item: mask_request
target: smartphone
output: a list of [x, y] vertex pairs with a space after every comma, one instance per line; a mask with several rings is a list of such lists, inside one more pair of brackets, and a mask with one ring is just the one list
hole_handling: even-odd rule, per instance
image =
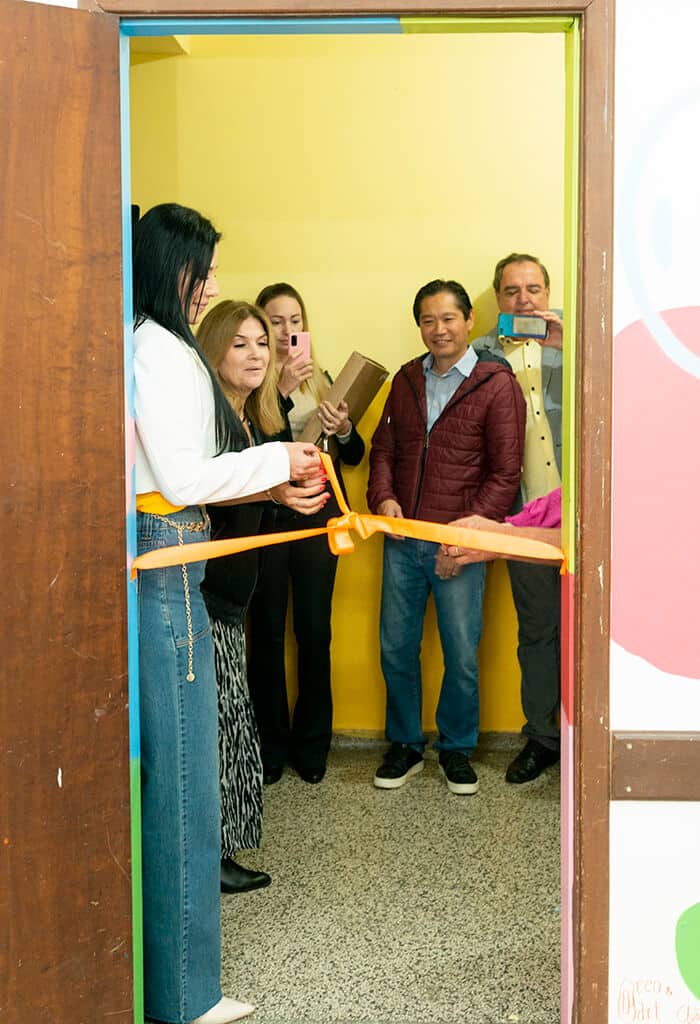
[[310, 360], [311, 356], [310, 351], [310, 333], [304, 331], [300, 332], [294, 332], [290, 333], [288, 344], [288, 350], [290, 358], [294, 359], [302, 355], [304, 356], [306, 361]]
[[537, 315], [521, 315], [500, 313], [498, 319], [498, 336], [508, 338], [546, 339], [547, 335], [548, 322]]

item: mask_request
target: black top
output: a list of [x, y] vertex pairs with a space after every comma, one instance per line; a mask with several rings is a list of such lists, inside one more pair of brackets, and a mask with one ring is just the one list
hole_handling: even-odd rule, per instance
[[[223, 556], [208, 561], [203, 582], [201, 588], [209, 614], [213, 617], [231, 624], [242, 620], [254, 590], [257, 579], [259, 552], [257, 548], [238, 554]], [[218, 540], [250, 536], [260, 533], [263, 513], [269, 502], [257, 502], [231, 506], [207, 505], [212, 526], [211, 539]], [[236, 439], [235, 450], [239, 451], [251, 446], [247, 436], [241, 426], [241, 437]], [[262, 442], [262, 438], [251, 424], [254, 445]]]
[[[283, 505], [277, 505], [268, 501], [229, 506], [207, 505], [212, 527], [211, 540], [219, 540], [250, 536], [260, 533], [275, 532], [324, 526], [329, 518], [341, 515], [336, 500], [332, 495], [325, 507], [311, 516], [302, 515]], [[259, 561], [259, 548], [237, 554], [219, 557], [208, 561], [201, 589], [209, 614], [213, 617], [231, 624], [242, 621], [256, 585]], [[362, 460], [365, 450], [364, 442], [353, 424], [351, 436], [345, 444], [337, 443], [338, 457], [334, 459], [334, 466], [344, 495], [345, 489], [340, 468], [341, 461], [349, 465], [357, 465]], [[284, 420], [283, 430], [271, 437], [263, 437], [251, 424], [251, 432], [254, 444], [277, 440], [292, 441], [292, 434], [287, 412], [293, 407], [293, 400], [280, 398], [280, 407]], [[233, 450], [240, 451], [251, 445], [242, 425]]]

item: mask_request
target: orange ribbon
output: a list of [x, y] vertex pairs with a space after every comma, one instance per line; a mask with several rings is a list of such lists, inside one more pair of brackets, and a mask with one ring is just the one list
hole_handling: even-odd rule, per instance
[[565, 571], [563, 552], [555, 545], [496, 531], [457, 527], [415, 520], [356, 513], [349, 508], [340, 488], [331, 457], [320, 451], [320, 457], [342, 515], [329, 519], [325, 527], [190, 544], [154, 549], [135, 558], [131, 568], [131, 578], [135, 578], [137, 570], [159, 568], [206, 560], [249, 550], [326, 534], [330, 550], [337, 556], [352, 553], [355, 547], [351, 530], [364, 540], [376, 533], [390, 534], [511, 557], [548, 561], [562, 561], [562, 572]]

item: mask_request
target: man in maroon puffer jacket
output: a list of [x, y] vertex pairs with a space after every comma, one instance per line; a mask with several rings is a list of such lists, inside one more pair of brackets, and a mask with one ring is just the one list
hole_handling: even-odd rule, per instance
[[[458, 282], [436, 280], [419, 289], [412, 310], [428, 354], [408, 362], [396, 373], [381, 419], [372, 440], [367, 498], [371, 511], [385, 516], [414, 518], [443, 523], [474, 513], [501, 521], [510, 509], [519, 486], [524, 442], [525, 404], [521, 389], [507, 362], [489, 352], [476, 353], [468, 344], [474, 316], [468, 294]], [[420, 651], [428, 593], [433, 592], [445, 666], [437, 713], [439, 763], [450, 791], [460, 794], [475, 794], [479, 784], [469, 758], [478, 738], [479, 708], [477, 652], [481, 634], [485, 568], [481, 562], [459, 568], [441, 556], [437, 543], [385, 537], [380, 633], [382, 666], [387, 689], [386, 735], [391, 744], [373, 781], [381, 789], [396, 789], [423, 768], [424, 735], [422, 730]]]

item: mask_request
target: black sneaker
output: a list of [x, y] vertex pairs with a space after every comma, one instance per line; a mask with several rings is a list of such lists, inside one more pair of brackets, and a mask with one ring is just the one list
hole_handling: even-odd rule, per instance
[[466, 795], [475, 794], [478, 790], [478, 778], [466, 754], [458, 750], [451, 750], [439, 752], [439, 766], [444, 776], [449, 790], [455, 794]]
[[550, 749], [533, 739], [529, 739], [523, 749], [509, 765], [505, 776], [506, 782], [513, 784], [522, 784], [533, 780], [540, 776], [545, 769], [559, 760], [559, 749]]
[[404, 744], [392, 743], [385, 754], [383, 760], [374, 777], [374, 786], [383, 789], [391, 789], [398, 788], [404, 785], [409, 777], [423, 770], [424, 762], [421, 754]]

